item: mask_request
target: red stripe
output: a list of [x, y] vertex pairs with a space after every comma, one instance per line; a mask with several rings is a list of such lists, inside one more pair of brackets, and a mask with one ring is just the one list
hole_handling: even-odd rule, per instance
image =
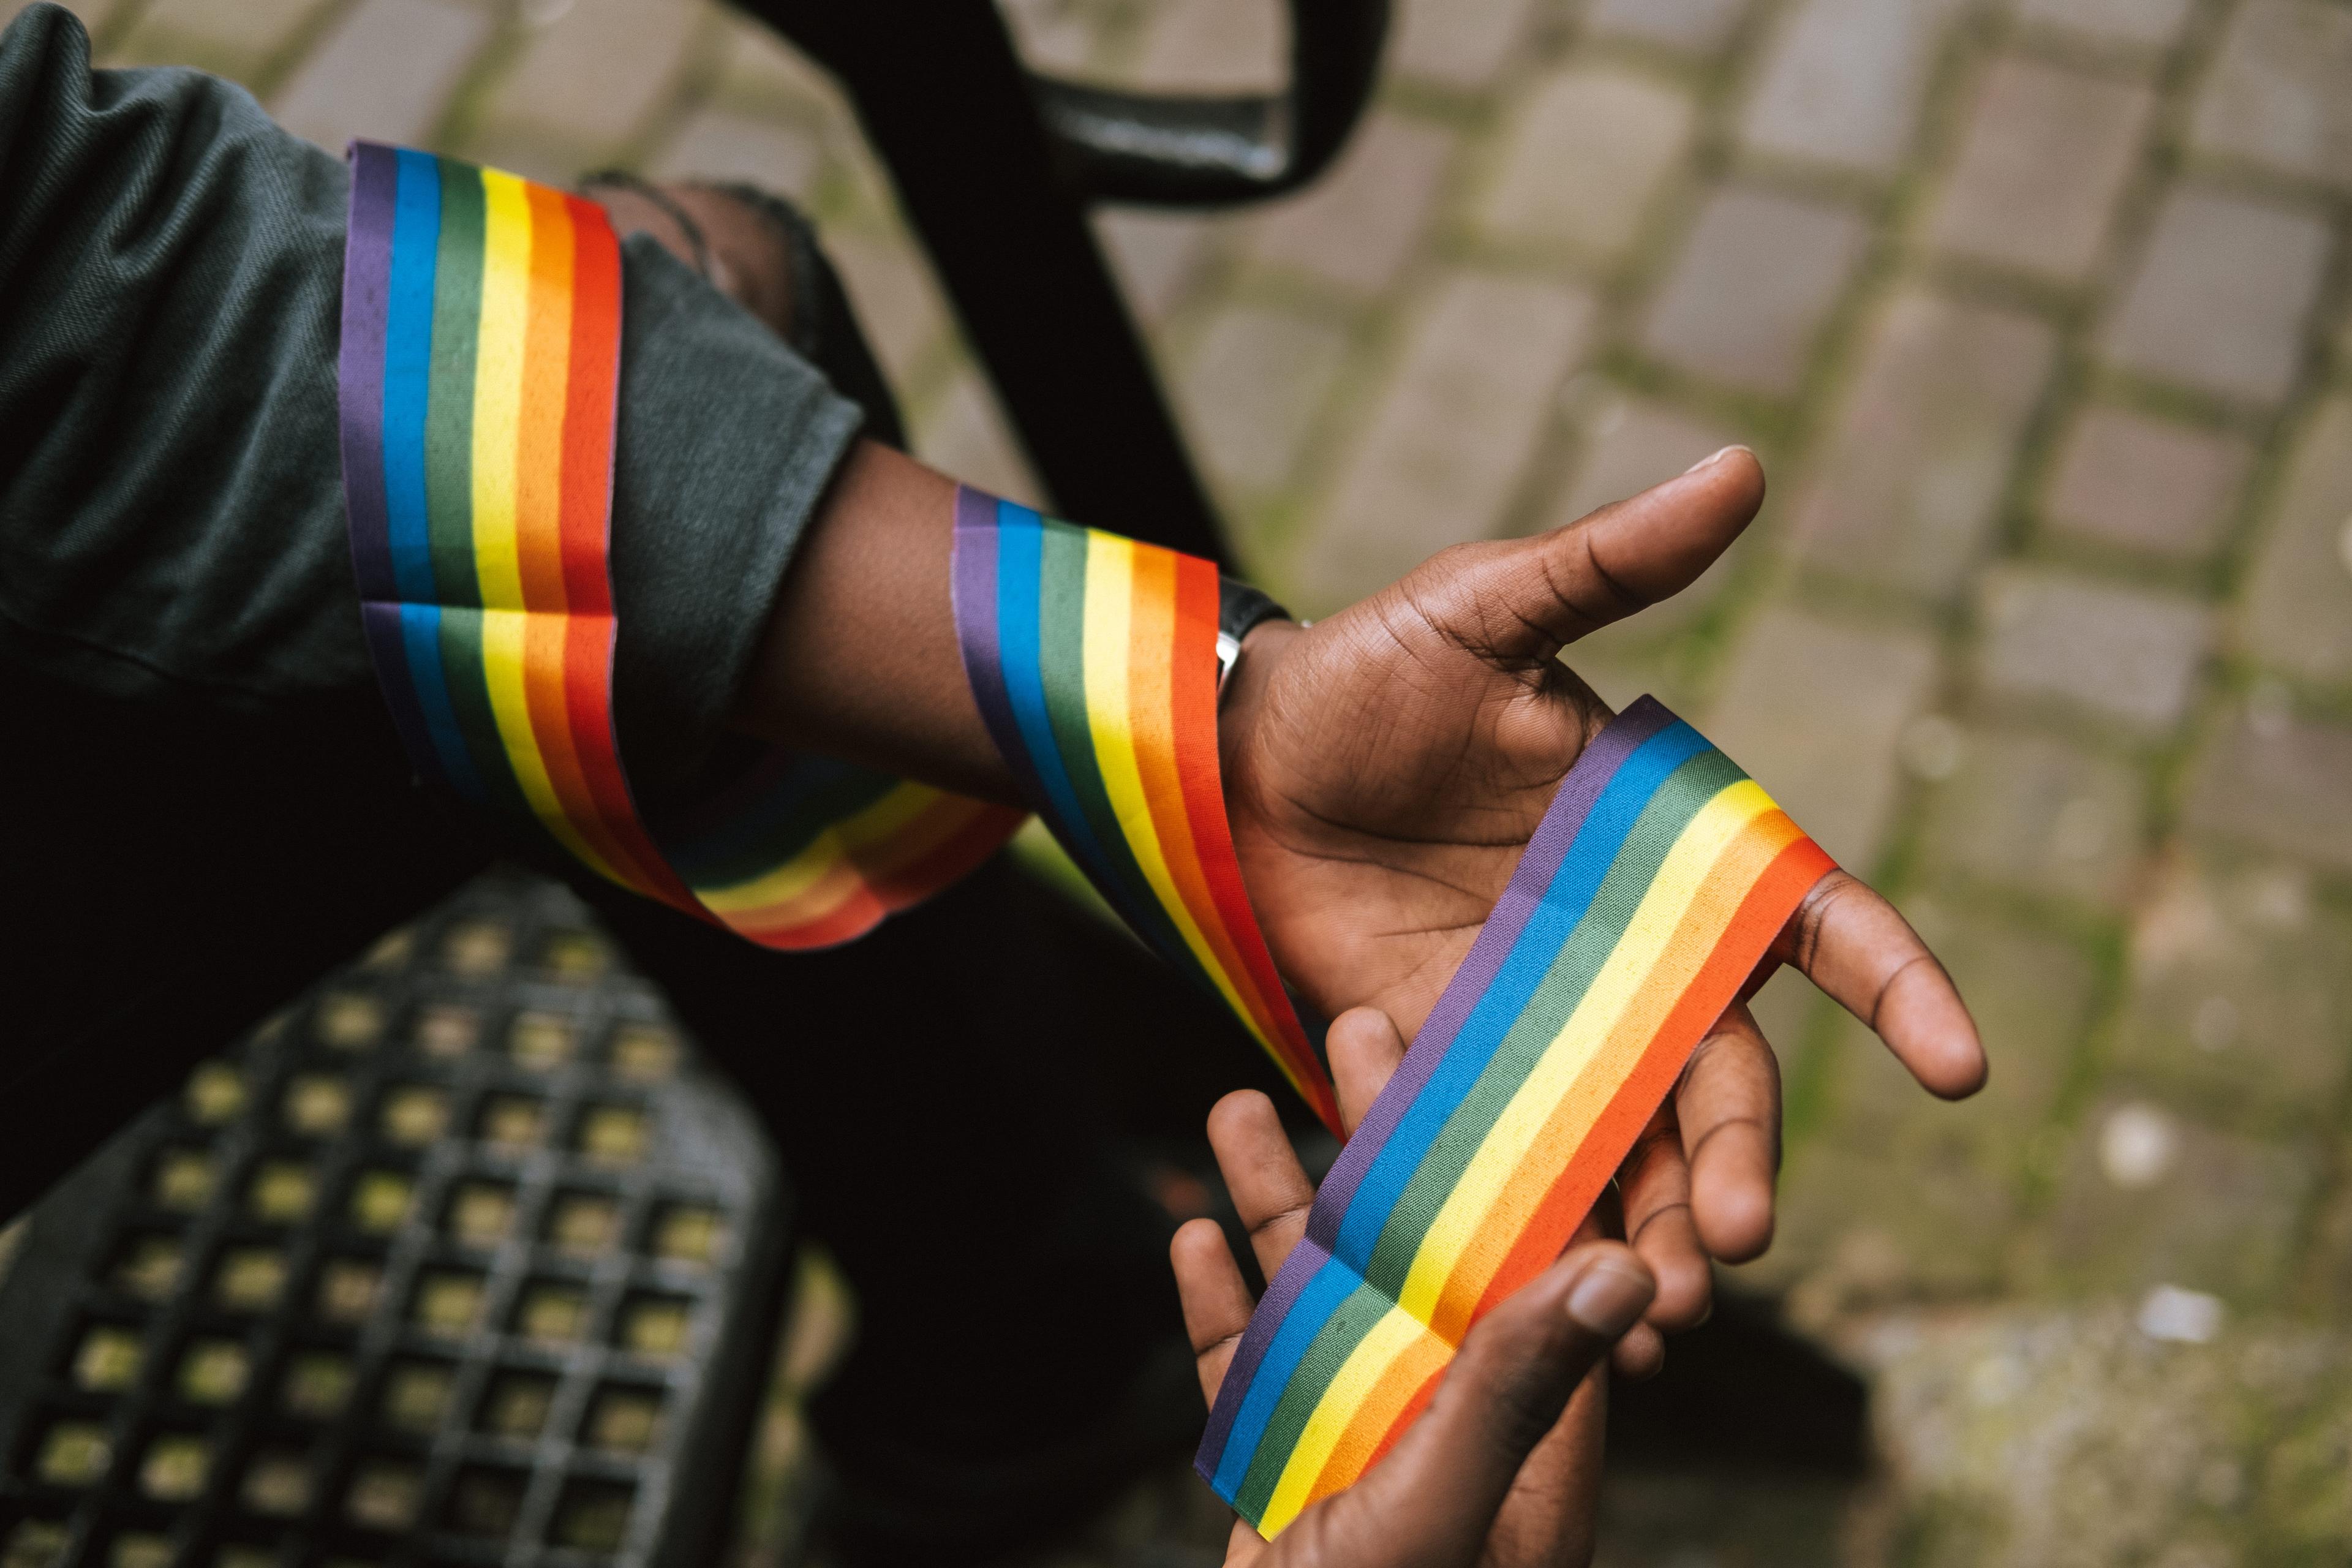
[[562, 532], [564, 584], [568, 605], [574, 614], [610, 616], [613, 609], [606, 559], [614, 436], [616, 419], [621, 289], [617, 242], [602, 209], [581, 196], [565, 196], [573, 233], [572, 334], [564, 424]]

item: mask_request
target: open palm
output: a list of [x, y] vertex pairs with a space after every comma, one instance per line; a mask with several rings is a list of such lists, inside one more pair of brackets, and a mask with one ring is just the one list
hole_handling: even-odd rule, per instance
[[[1228, 807], [1244, 877], [1278, 967], [1325, 1017], [1370, 1005], [1410, 1036], [1425, 1017], [1499, 897], [1567, 770], [1612, 712], [1559, 658], [1577, 638], [1684, 589], [1735, 540], [1762, 501], [1763, 474], [1752, 454], [1735, 447], [1672, 481], [1540, 537], [1450, 548], [1394, 585], [1309, 628], [1269, 625], [1251, 636], [1221, 727]], [[1633, 1153], [1621, 1181], [1625, 1231], [1659, 1279], [1652, 1322], [1667, 1329], [1697, 1321], [1707, 1308], [1707, 1255], [1735, 1260], [1757, 1254], [1769, 1239], [1779, 1123], [1778, 1073], [1769, 1047], [1741, 1005], [1700, 1046], [1674, 1100]], [[1788, 961], [1876, 1030], [1927, 1089], [1948, 1098], [1973, 1092], [1986, 1070], [1975, 1028], [1948, 975], [1897, 911], [1857, 879], [1841, 871], [1822, 879], [1790, 921], [1751, 988]]]

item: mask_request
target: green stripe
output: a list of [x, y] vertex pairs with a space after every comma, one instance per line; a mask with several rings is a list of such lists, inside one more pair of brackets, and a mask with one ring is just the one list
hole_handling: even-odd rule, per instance
[[1096, 754], [1088, 717], [1084, 665], [1085, 602], [1088, 531], [1066, 523], [1046, 520], [1041, 542], [1040, 665], [1048, 718], [1074, 792], [1124, 891], [1132, 918], [1146, 928], [1138, 933], [1170, 961], [1196, 973], [1199, 967], [1146, 879], [1110, 801]]
[[473, 537], [471, 458], [476, 365], [485, 239], [485, 196], [478, 169], [441, 160], [442, 210], [436, 264], [429, 395], [425, 434], [428, 534], [439, 599], [447, 606], [482, 604]]
[[557, 864], [571, 865], [574, 858], [558, 844], [530, 807], [499, 734], [487, 686], [480, 610], [445, 607], [439, 618], [441, 655], [449, 695], [460, 731], [485, 789], [488, 805], [531, 849], [555, 856]]
[[1261, 1520], [1289, 1458], [1313, 1413], [1349, 1357], [1387, 1314], [1397, 1310], [1395, 1301], [1361, 1284], [1334, 1309], [1294, 1372], [1255, 1448], [1248, 1468], [1231, 1502], [1234, 1509], [1254, 1522]]
[[1746, 776], [1727, 756], [1712, 748], [1693, 755], [1665, 778], [1641, 812], [1584, 914], [1484, 1071], [1446, 1121], [1386, 1220], [1365, 1277], [1393, 1295], [1400, 1293], [1429, 1227], [1512, 1098], [1521, 1088], [1612, 954], [1668, 853], [1695, 816], [1720, 792]]

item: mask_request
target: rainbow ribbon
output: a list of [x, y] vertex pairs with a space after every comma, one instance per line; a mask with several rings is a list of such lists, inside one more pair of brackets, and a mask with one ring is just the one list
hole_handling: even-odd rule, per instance
[[622, 303], [618, 245], [601, 207], [573, 195], [452, 160], [361, 142], [354, 144], [340, 380], [346, 506], [368, 641], [393, 715], [416, 768], [500, 822], [520, 843], [567, 856], [612, 881], [781, 950], [845, 942], [963, 876], [1011, 836], [1021, 814], [835, 762], [778, 752], [731, 789], [656, 836], [637, 816], [614, 731], [612, 670], [617, 627], [607, 558]]
[[1418, 1416], [1470, 1325], [1556, 1258], [1675, 1083], [1695, 1046], [1733, 1000], [1801, 900], [1833, 864], [1735, 763], [1646, 696], [1611, 724], [1570, 770], [1493, 914], [1397, 1070], [1318, 1191], [1305, 1234], [1260, 1302], [1222, 1385], [1195, 1466], [1216, 1491], [1269, 1539], [1315, 1501], [1356, 1481]]
[[991, 735], [1020, 781], [1024, 795], [1113, 908], [1160, 954], [1223, 998], [1328, 1126], [1338, 1129], [1337, 1098], [1283, 988], [1246, 899], [1223, 805], [1215, 730], [1219, 575], [1211, 562], [1043, 517], [1028, 508], [960, 487], [954, 524], [953, 602], [966, 673]]

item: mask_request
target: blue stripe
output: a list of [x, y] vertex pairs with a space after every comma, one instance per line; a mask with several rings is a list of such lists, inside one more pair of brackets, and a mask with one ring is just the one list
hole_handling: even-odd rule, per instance
[[1229, 1434], [1212, 1484], [1219, 1495], [1230, 1500], [1237, 1491], [1283, 1394], [1312, 1343], [1339, 1306], [1365, 1284], [1354, 1271], [1335, 1261], [1326, 1263], [1299, 1293], [1251, 1379], [1249, 1388]]
[[450, 786], [463, 797], [485, 805], [489, 795], [469, 756], [450, 698], [447, 674], [441, 655], [440, 624], [443, 612], [439, 605], [400, 605], [402, 639], [413, 685], [437, 756]]
[[1369, 1270], [1372, 1253], [1397, 1202], [1453, 1113], [1471, 1090], [1549, 972], [1591, 905], [1643, 810], [1674, 770], [1710, 746], [1694, 729], [1677, 720], [1633, 751], [1595, 803], [1525, 929], [1447, 1051], [1366, 1173], [1340, 1224], [1334, 1254], [1359, 1270]]
[[998, 629], [1000, 661], [1014, 721], [1045, 794], [1048, 818], [1098, 889], [1108, 891], [1119, 888], [1076, 795], [1047, 716], [1042, 675], [1040, 635], [1043, 521], [1034, 510], [1010, 501], [998, 500]]
[[427, 522], [425, 435], [431, 367], [431, 342], [440, 217], [440, 180], [436, 158], [404, 149], [399, 153], [387, 299], [383, 421], [383, 472], [390, 552], [398, 595], [412, 604], [434, 604], [439, 599], [432, 565]]

